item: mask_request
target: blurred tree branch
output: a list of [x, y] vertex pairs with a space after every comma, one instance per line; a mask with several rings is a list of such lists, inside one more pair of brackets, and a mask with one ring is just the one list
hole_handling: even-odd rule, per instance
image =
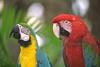
[[92, 28], [93, 35], [94, 33], [99, 40], [100, 38], [100, 6], [99, 8], [100, 4], [100, 0], [90, 0], [90, 8], [88, 13], [87, 13], [90, 21], [91, 21], [93, 27]]
[[33, 3], [33, 0], [5, 0], [5, 3], [7, 6], [11, 4], [11, 3], [15, 5], [14, 6], [18, 9], [22, 9], [26, 10], [29, 6], [29, 5]]

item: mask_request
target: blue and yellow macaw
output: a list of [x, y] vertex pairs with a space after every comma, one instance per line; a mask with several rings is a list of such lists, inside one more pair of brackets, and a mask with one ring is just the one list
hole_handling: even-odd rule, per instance
[[16, 40], [17, 38], [19, 45], [20, 43], [20, 51], [18, 65], [17, 67], [51, 67], [51, 65], [46, 54], [44, 52], [43, 54], [39, 47], [36, 39], [35, 34], [30, 26], [24, 23], [20, 23], [22, 24], [17, 24], [12, 30], [10, 34], [10, 36], [13, 36]]

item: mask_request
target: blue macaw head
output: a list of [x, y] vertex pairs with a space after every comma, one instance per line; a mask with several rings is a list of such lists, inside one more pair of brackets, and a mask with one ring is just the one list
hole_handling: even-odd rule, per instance
[[30, 43], [30, 35], [31, 33], [29, 29], [20, 24], [17, 24], [12, 30], [10, 34], [10, 38], [11, 36], [18, 40], [19, 43], [23, 46], [28, 46], [26, 44]]

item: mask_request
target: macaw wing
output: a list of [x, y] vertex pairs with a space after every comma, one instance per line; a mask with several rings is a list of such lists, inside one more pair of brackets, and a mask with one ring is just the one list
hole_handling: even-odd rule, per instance
[[100, 47], [100, 42], [95, 39], [90, 33], [86, 33], [88, 34], [84, 37], [85, 45], [83, 45], [84, 49], [84, 55], [85, 63], [86, 67], [100, 67], [100, 56], [99, 58], [100, 54], [100, 49], [99, 45]]
[[20, 60], [19, 62], [19, 58], [18, 56], [17, 65], [16, 67], [21, 67]]
[[51, 64], [50, 63], [47, 55], [41, 51], [39, 47], [37, 49], [37, 67], [51, 67]]
[[37, 46], [36, 54], [37, 58], [36, 56], [37, 60], [37, 67], [51, 67], [51, 65], [49, 61], [48, 56], [44, 53], [43, 53], [39, 47], [36, 36], [36, 34], [31, 28], [32, 34], [35, 38], [37, 43], [36, 47]]
[[[96, 67], [100, 67], [100, 64], [98, 63], [100, 63], [99, 59], [100, 61], [100, 59], [97, 54], [91, 46], [86, 43], [84, 43], [83, 48], [84, 57], [85, 63], [85, 67]], [[99, 65], [99, 66], [98, 66], [98, 65]]]
[[20, 63], [19, 65], [18, 63], [16, 67], [21, 67]]

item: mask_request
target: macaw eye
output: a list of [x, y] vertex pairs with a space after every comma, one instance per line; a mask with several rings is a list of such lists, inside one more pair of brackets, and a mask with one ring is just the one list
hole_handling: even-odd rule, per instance
[[72, 26], [71, 22], [64, 20], [66, 21], [61, 21], [60, 23], [61, 27], [65, 29], [67, 31], [71, 33], [72, 31]]
[[64, 20], [66, 21], [63, 21], [64, 24], [68, 23], [68, 21]]
[[21, 30], [21, 32], [27, 35], [31, 34], [30, 33], [29, 29], [22, 27]]

